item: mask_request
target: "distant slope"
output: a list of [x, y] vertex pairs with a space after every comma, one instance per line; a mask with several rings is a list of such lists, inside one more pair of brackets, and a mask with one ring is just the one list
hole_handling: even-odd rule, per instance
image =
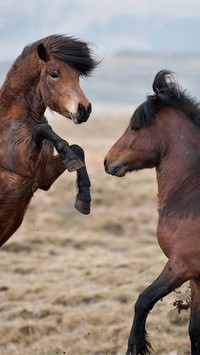
[[[200, 99], [200, 54], [166, 54], [123, 51], [125, 52], [119, 52], [113, 55], [109, 54], [105, 56], [99, 66], [93, 74], [91, 78], [86, 79], [82, 79], [81, 85], [93, 104], [93, 107], [97, 110], [122, 110], [127, 107], [135, 107], [145, 100], [146, 94], [151, 92], [152, 81], [156, 73], [162, 69], [169, 69], [173, 71], [177, 74], [177, 78], [183, 88], [188, 90], [192, 96]], [[11, 63], [4, 62], [0, 64], [0, 81], [2, 82], [11, 64]]]

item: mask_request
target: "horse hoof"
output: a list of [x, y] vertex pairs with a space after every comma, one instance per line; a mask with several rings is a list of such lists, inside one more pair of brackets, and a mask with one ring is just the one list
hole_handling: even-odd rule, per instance
[[78, 199], [76, 199], [75, 206], [76, 209], [81, 213], [85, 215], [88, 215], [90, 212], [90, 202], [82, 201]]
[[71, 160], [65, 163], [65, 165], [68, 171], [71, 172], [75, 171], [85, 166], [81, 161], [82, 160], [76, 159], [72, 159], [74, 160]]

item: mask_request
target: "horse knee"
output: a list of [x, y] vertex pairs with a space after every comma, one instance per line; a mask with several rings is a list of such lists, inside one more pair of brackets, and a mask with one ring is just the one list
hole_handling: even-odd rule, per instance
[[144, 296], [143, 293], [141, 293], [138, 298], [135, 304], [135, 313], [147, 313], [151, 310], [153, 306], [151, 306], [148, 298], [145, 294]]
[[80, 158], [83, 163], [84, 161], [84, 151], [79, 145], [73, 144], [74, 145], [70, 145], [70, 149]]

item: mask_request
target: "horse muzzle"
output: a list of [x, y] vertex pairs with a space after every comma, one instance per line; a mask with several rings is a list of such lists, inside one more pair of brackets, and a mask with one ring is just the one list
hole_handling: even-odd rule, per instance
[[122, 164], [118, 161], [111, 164], [109, 164], [107, 158], [105, 158], [104, 163], [105, 172], [108, 174], [119, 177], [123, 177], [126, 173], [126, 172]]
[[90, 102], [86, 108], [83, 104], [79, 103], [78, 106], [77, 113], [73, 114], [71, 112], [70, 117], [75, 124], [80, 124], [87, 121], [92, 111], [92, 106]]

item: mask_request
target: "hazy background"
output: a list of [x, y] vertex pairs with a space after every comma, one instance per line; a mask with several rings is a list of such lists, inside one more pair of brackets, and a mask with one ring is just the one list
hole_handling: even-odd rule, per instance
[[157, 71], [166, 68], [176, 72], [183, 87], [188, 89], [193, 96], [200, 97], [200, 47], [199, 43], [200, 23], [200, 2], [196, 0], [124, 0], [123, 2], [114, 0], [58, 0], [54, 3], [47, 0], [31, 0], [27, 2], [23, 0], [8, 0], [0, 3], [0, 31], [1, 35], [0, 68], [0, 80], [2, 81], [11, 62], [19, 55], [26, 44], [53, 33], [62, 33], [76, 36], [93, 44], [96, 55], [104, 60], [94, 74], [92, 79], [84, 81], [82, 85], [93, 103], [93, 111], [119, 111], [130, 110], [144, 100], [146, 93], [150, 91], [153, 78]]
[[[157, 185], [154, 172], [149, 170], [127, 175], [122, 180], [104, 173], [103, 161], [107, 151], [124, 130], [135, 106], [140, 104], [151, 89], [153, 78], [159, 70], [166, 68], [176, 72], [183, 87], [200, 99], [200, 0], [79, 0], [0, 0], [0, 6], [0, 83], [4, 78], [9, 66], [27, 44], [54, 33], [64, 33], [75, 36], [92, 43], [96, 56], [103, 59], [92, 78], [81, 81], [85, 91], [92, 102], [94, 114], [85, 125], [73, 125], [68, 119], [52, 119], [51, 123], [56, 132], [71, 143], [78, 143], [85, 149], [87, 166], [92, 184], [92, 207], [90, 216], [81, 216], [74, 208], [76, 173], [64, 174], [56, 181], [48, 192], [37, 191], [29, 207], [22, 226], [1, 250], [0, 265], [1, 274], [0, 291], [0, 355], [60, 355], [64, 354], [95, 355], [121, 355], [125, 353], [126, 344], [132, 320], [133, 305], [139, 293], [156, 278], [167, 261], [156, 240], [157, 216]], [[179, 300], [187, 305], [189, 288], [186, 283], [186, 290], [182, 288], [157, 304], [148, 317], [148, 330], [156, 355], [189, 355], [188, 323], [189, 312], [184, 311], [179, 314], [175, 306]]]

